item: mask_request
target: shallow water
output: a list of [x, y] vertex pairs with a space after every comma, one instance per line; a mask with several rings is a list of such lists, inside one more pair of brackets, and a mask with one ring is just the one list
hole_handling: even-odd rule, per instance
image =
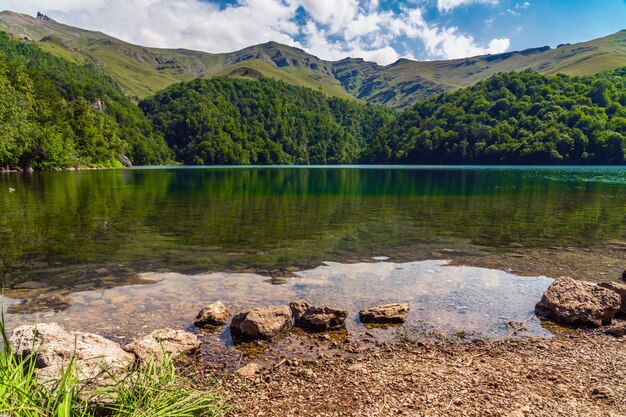
[[[67, 298], [68, 306], [60, 311], [21, 315], [7, 314], [9, 327], [35, 322], [58, 322], [68, 329], [95, 332], [123, 342], [167, 325], [199, 332], [192, 324], [197, 312], [208, 303], [221, 299], [236, 312], [258, 306], [284, 304], [302, 297], [317, 305], [328, 305], [347, 309], [349, 313], [346, 327], [351, 340], [362, 339], [366, 335], [379, 342], [397, 340], [397, 330], [423, 333], [452, 334], [462, 332], [464, 337], [506, 337], [513, 332], [508, 322], [526, 322], [526, 329], [521, 335], [545, 337], [550, 335], [533, 315], [534, 305], [552, 280], [542, 277], [532, 278], [516, 276], [502, 271], [479, 268], [446, 266], [444, 261], [422, 261], [405, 263], [380, 262], [347, 264], [327, 263], [314, 269], [298, 272], [295, 277], [285, 279], [281, 285], [275, 285], [267, 277], [249, 273], [218, 273], [191, 275], [176, 273], [144, 273], [141, 277], [153, 283], [72, 293]], [[411, 309], [405, 326], [382, 329], [367, 329], [358, 321], [358, 311], [363, 308], [391, 302], [408, 302]], [[213, 334], [204, 334], [206, 356], [224, 361], [225, 352], [231, 351], [233, 361], [238, 358], [227, 328], [220, 328]], [[5, 299], [9, 312], [21, 303], [14, 299]], [[293, 355], [301, 357], [302, 351]]]

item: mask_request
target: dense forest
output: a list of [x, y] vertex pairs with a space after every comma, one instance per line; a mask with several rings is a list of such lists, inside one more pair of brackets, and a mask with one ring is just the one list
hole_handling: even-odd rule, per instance
[[592, 77], [572, 77], [564, 75], [543, 76], [531, 71], [500, 74], [471, 87], [440, 95], [416, 104], [378, 132], [366, 157], [368, 163], [447, 164], [473, 163], [496, 164], [624, 164], [626, 147], [626, 68]]
[[116, 82], [90, 63], [78, 64], [50, 54], [31, 43], [16, 40], [0, 31], [0, 168], [56, 169], [66, 167], [119, 166], [124, 155], [137, 165], [177, 162], [187, 164], [338, 164], [365, 163], [419, 164], [626, 164], [626, 68], [589, 77], [545, 76], [531, 71], [498, 74], [473, 86], [427, 99], [400, 113], [379, 105], [325, 96], [320, 92], [267, 78], [256, 80], [229, 78], [200, 79], [171, 86], [137, 104], [131, 101]]
[[213, 78], [196, 80], [171, 86], [140, 103], [140, 107], [150, 116], [157, 131], [163, 134], [178, 161], [188, 164], [347, 164], [357, 162], [379, 128], [391, 120], [393, 112], [384, 106], [328, 97], [321, 93], [307, 88], [294, 86], [268, 78], [256, 81], [228, 78]]
[[11, 168], [55, 169], [69, 167], [116, 166], [124, 154], [137, 164], [155, 164], [168, 162], [170, 153], [162, 137], [154, 134], [150, 122], [136, 105], [127, 98], [117, 84], [91, 64], [79, 65], [46, 53], [36, 46], [16, 40], [0, 32], [0, 167]]

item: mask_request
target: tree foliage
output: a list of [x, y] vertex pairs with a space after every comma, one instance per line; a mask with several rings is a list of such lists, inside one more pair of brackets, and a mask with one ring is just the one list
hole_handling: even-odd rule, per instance
[[140, 106], [151, 118], [157, 131], [162, 133], [178, 160], [186, 164], [344, 164], [357, 162], [377, 130], [392, 118], [392, 111], [382, 106], [328, 97], [319, 92], [267, 78], [256, 81], [228, 78], [215, 78], [187, 82], [172, 86], [141, 102]]
[[119, 155], [128, 155], [135, 164], [162, 163], [169, 160], [169, 151], [162, 137], [154, 134], [150, 122], [136, 105], [126, 98], [117, 84], [91, 64], [78, 65], [46, 53], [36, 46], [15, 40], [0, 32], [0, 167], [16, 167], [40, 169], [53, 169], [78, 166], [117, 166]]
[[505, 164], [625, 164], [626, 146], [626, 68], [592, 77], [572, 77], [564, 75], [544, 76], [531, 71], [496, 75], [474, 86], [451, 93], [445, 93], [416, 104], [378, 132], [366, 157], [366, 161], [374, 163], [444, 163], [453, 164], [466, 163]]

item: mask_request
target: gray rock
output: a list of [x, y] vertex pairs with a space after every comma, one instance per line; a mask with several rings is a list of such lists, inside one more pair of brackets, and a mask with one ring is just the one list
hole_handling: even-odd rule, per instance
[[612, 291], [587, 282], [577, 281], [568, 277], [559, 277], [551, 284], [535, 307], [536, 313], [540, 316], [558, 322], [570, 325], [583, 325], [600, 326], [604, 324], [610, 324], [612, 319], [619, 310], [621, 303], [620, 295]]
[[15, 289], [40, 289], [46, 287], [46, 284], [40, 282], [34, 281], [27, 281], [22, 283], [18, 284], [13, 287]]
[[616, 317], [626, 317], [626, 284], [618, 282], [602, 282], [597, 284], [598, 286], [612, 291], [616, 293], [620, 296], [621, 300], [621, 305]]
[[201, 342], [195, 334], [185, 331], [166, 328], [154, 331], [150, 334], [125, 346], [124, 349], [135, 354], [141, 361], [147, 361], [153, 358], [157, 359], [161, 358], [163, 354], [171, 355], [173, 359], [177, 359], [185, 355], [193, 354], [199, 349]]
[[202, 309], [198, 314], [195, 321], [194, 320], [194, 325], [198, 327], [203, 327], [208, 325], [213, 326], [218, 326], [226, 324], [228, 320], [232, 314], [231, 310], [226, 307], [220, 300]]
[[47, 324], [41, 323], [37, 325], [28, 325], [16, 327], [9, 340], [15, 355], [26, 356], [33, 352], [36, 356], [35, 366], [38, 377], [44, 380], [59, 378], [70, 362], [71, 358], [75, 358], [76, 369], [80, 378], [90, 379], [100, 376], [102, 370], [107, 369], [111, 372], [119, 371], [130, 368], [134, 362], [135, 356], [131, 353], [124, 351], [119, 344], [96, 334], [79, 332], [68, 332], [56, 323]]
[[245, 339], [269, 339], [278, 334], [287, 330], [291, 327], [291, 311], [289, 306], [269, 306], [271, 307], [256, 308], [237, 314], [232, 320], [230, 326], [230, 331], [234, 338]]
[[288, 303], [291, 310], [293, 318], [297, 323], [305, 313], [311, 306], [305, 299], [301, 299]]
[[307, 330], [316, 331], [321, 331], [336, 330], [344, 327], [346, 318], [348, 313], [347, 310], [340, 309], [329, 307], [318, 307], [312, 306], [295, 323], [299, 327]]
[[387, 304], [374, 307], [368, 309], [364, 309], [359, 312], [359, 317], [362, 323], [366, 323], [385, 324], [402, 323], [406, 321], [409, 310], [409, 305], [405, 303], [395, 303], [393, 304]]

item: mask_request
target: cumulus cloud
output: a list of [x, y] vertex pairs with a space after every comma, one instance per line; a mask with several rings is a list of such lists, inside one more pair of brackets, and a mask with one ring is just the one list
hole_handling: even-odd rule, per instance
[[481, 3], [486, 4], [490, 4], [494, 5], [498, 3], [498, 0], [437, 0], [437, 7], [439, 11], [444, 12], [448, 12], [451, 10], [461, 6], [468, 6], [466, 5]]
[[[383, 65], [389, 64], [402, 57], [412, 58], [423, 43], [423, 55], [431, 59], [457, 58], [472, 55], [503, 52], [509, 47], [509, 39], [494, 39], [481, 43], [455, 27], [445, 27], [426, 21], [421, 7], [407, 3], [398, 10], [384, 10], [377, 0], [241, 0], [223, 7], [212, 1], [192, 0], [3, 0], [3, 8], [33, 14], [40, 11], [63, 23], [103, 32], [130, 42], [158, 47], [182, 47], [213, 52], [228, 52], [271, 40], [301, 48], [324, 59], [335, 60], [350, 56], [371, 60]], [[438, 0], [438, 7], [447, 10], [472, 2], [495, 3], [497, 0]]]

